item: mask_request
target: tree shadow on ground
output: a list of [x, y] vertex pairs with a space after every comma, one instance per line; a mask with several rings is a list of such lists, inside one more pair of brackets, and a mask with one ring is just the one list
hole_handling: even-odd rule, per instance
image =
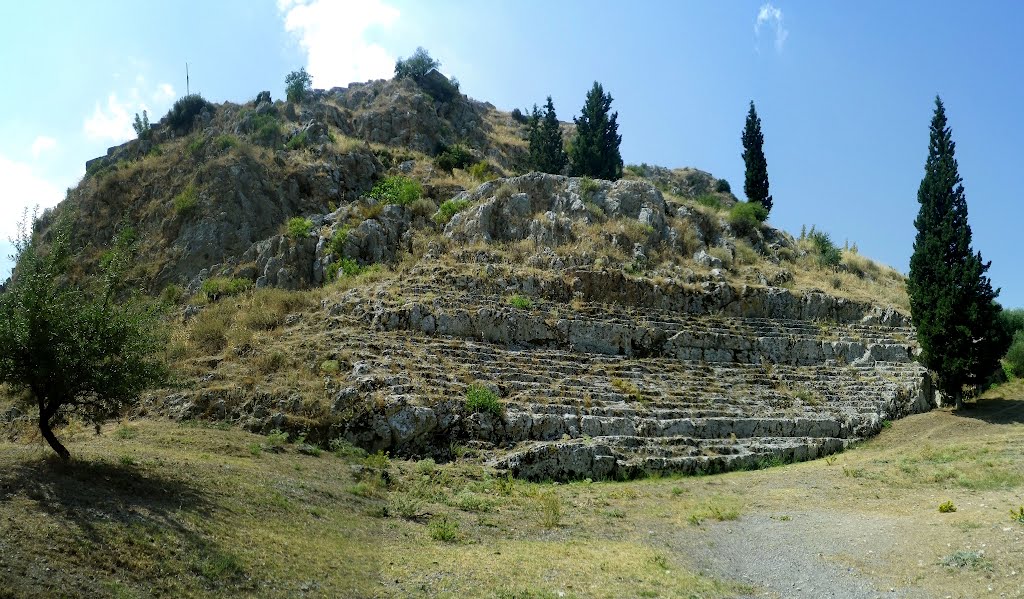
[[966, 404], [962, 408], [951, 413], [956, 416], [983, 421], [992, 424], [1011, 424], [1024, 423], [1024, 399], [1003, 397], [1001, 394], [980, 399]]
[[191, 587], [211, 589], [244, 575], [233, 556], [219, 547], [198, 523], [217, 517], [217, 506], [186, 478], [149, 471], [132, 464], [77, 460], [65, 464], [53, 456], [8, 461], [8, 468], [0, 471], [0, 508], [13, 515], [8, 541], [16, 567], [0, 573], [0, 581], [8, 592], [14, 584], [16, 596], [64, 596], [70, 588], [84, 596], [175, 594], [182, 582]]

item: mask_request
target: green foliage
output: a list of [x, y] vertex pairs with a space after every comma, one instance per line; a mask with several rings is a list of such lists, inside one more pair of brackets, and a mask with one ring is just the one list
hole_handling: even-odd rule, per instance
[[124, 228], [115, 236], [113, 257], [102, 267], [100, 276], [77, 285], [68, 282], [73, 260], [70, 246], [71, 216], [66, 216], [54, 226], [47, 248], [32, 233], [35, 215], [30, 223], [26, 213], [14, 240], [16, 272], [0, 296], [0, 384], [6, 384], [39, 411], [39, 433], [64, 461], [71, 456], [51, 430], [52, 423], [74, 412], [97, 424], [134, 404], [142, 391], [166, 382], [167, 368], [161, 358], [168, 336], [157, 309], [129, 292], [124, 276], [133, 258], [134, 238]]
[[749, 202], [758, 202], [765, 208], [766, 214], [770, 212], [773, 205], [772, 197], [769, 193], [769, 185], [766, 161], [763, 150], [763, 135], [761, 131], [761, 121], [757, 113], [753, 101], [751, 101], [749, 110], [741, 138], [743, 148], [742, 157], [744, 161], [745, 171], [744, 191]]
[[326, 272], [327, 280], [331, 281], [335, 280], [341, 276], [350, 277], [356, 276], [364, 272], [366, 268], [358, 264], [357, 260], [347, 257], [342, 257], [329, 265]]
[[562, 512], [561, 499], [553, 489], [537, 494], [537, 499], [540, 505], [541, 515], [541, 523], [546, 528], [557, 528], [561, 522]]
[[281, 126], [277, 117], [271, 113], [264, 113], [258, 114], [250, 110], [244, 111], [240, 118], [241, 122], [241, 130], [246, 134], [250, 135], [253, 141], [266, 147], [273, 147], [278, 145], [281, 135]]
[[568, 163], [568, 155], [564, 149], [564, 144], [559, 122], [556, 115], [551, 96], [548, 96], [543, 114], [535, 104], [529, 119], [529, 163], [531, 170], [560, 175]]
[[955, 505], [952, 501], [948, 500], [939, 505], [938, 510], [941, 513], [952, 513], [958, 511]]
[[815, 230], [813, 226], [807, 237], [813, 245], [818, 256], [819, 264], [824, 267], [831, 268], [836, 268], [842, 262], [842, 254], [840, 250], [832, 241], [828, 233], [824, 231]]
[[165, 118], [166, 121], [170, 127], [180, 133], [186, 133], [191, 131], [195, 120], [204, 109], [212, 114], [216, 108], [199, 94], [192, 94], [183, 97], [177, 100]]
[[435, 540], [449, 543], [457, 541], [459, 537], [459, 525], [458, 521], [446, 515], [441, 515], [432, 517], [428, 526], [430, 537]]
[[447, 173], [451, 174], [454, 169], [464, 169], [475, 163], [475, 157], [467, 148], [460, 144], [456, 144], [452, 146], [442, 148], [441, 152], [434, 158], [434, 163], [437, 168]]
[[943, 558], [941, 562], [946, 567], [959, 569], [968, 568], [975, 570], [987, 570], [991, 568], [991, 564], [984, 558], [982, 551], [958, 550], [952, 554]]
[[296, 150], [305, 148], [309, 142], [308, 130], [303, 130], [303, 131], [293, 136], [285, 145], [286, 149], [291, 150]]
[[494, 178], [494, 168], [485, 160], [471, 165], [468, 170], [470, 176], [475, 180], [482, 183], [490, 180]]
[[715, 192], [720, 193], [731, 193], [731, 187], [729, 183], [726, 179], [717, 179], [715, 185]]
[[405, 59], [397, 59], [395, 66], [395, 79], [408, 78], [415, 80], [420, 79], [433, 69], [440, 68], [440, 62], [432, 58], [424, 48], [418, 46], [413, 55]]
[[200, 288], [200, 292], [205, 296], [208, 301], [215, 301], [223, 297], [227, 297], [237, 295], [246, 291], [252, 286], [252, 282], [247, 279], [227, 277], [213, 277], [203, 281]]
[[214, 147], [221, 151], [226, 151], [238, 146], [239, 142], [238, 138], [230, 134], [225, 134], [214, 138], [213, 143]]
[[298, 70], [293, 71], [287, 75], [285, 79], [286, 91], [286, 97], [289, 102], [302, 102], [308, 95], [312, 88], [312, 78], [303, 67]]
[[1024, 525], [1024, 506], [1020, 506], [1017, 510], [1010, 509], [1010, 514], [1011, 520]]
[[605, 93], [601, 85], [595, 81], [592, 88], [588, 93], [580, 116], [574, 120], [577, 129], [569, 150], [570, 172], [576, 176], [587, 176], [614, 181], [622, 177], [623, 163], [619, 149], [621, 137], [617, 132], [617, 112], [610, 113], [612, 99], [611, 95]]
[[963, 404], [963, 386], [980, 384], [994, 371], [1006, 347], [1008, 338], [999, 318], [1000, 306], [994, 301], [998, 294], [985, 274], [990, 265], [972, 250], [966, 199], [955, 156], [955, 147], [941, 101], [937, 96], [930, 131], [929, 153], [918, 194], [920, 208], [914, 224], [917, 230], [907, 284], [912, 316], [921, 350], [921, 362], [936, 375], [938, 389], [954, 399], [958, 408]]
[[394, 204], [406, 206], [419, 199], [422, 194], [422, 187], [419, 182], [400, 175], [387, 177], [378, 182], [367, 195], [381, 204]]
[[181, 286], [174, 284], [168, 284], [161, 292], [160, 297], [161, 303], [167, 306], [175, 306], [181, 303], [185, 296], [185, 291]]
[[593, 197], [600, 189], [600, 185], [593, 179], [587, 176], [582, 176], [580, 183], [580, 194], [585, 202], [592, 201]]
[[1006, 369], [1011, 375], [1017, 378], [1024, 378], [1024, 330], [1020, 330], [1014, 335], [1012, 343], [1004, 358]]
[[532, 300], [528, 297], [519, 294], [511, 295], [508, 300], [509, 305], [522, 310], [530, 310], [533, 306]]
[[303, 239], [309, 237], [314, 223], [310, 219], [303, 217], [291, 217], [286, 224], [286, 233], [289, 238], [296, 239]]
[[341, 257], [344, 253], [344, 249], [351, 227], [347, 226], [338, 226], [333, 233], [328, 246], [330, 253], [337, 257]]
[[189, 183], [181, 192], [174, 197], [172, 201], [175, 212], [181, 216], [185, 216], [193, 212], [196, 208], [198, 204], [198, 193], [193, 183]]
[[729, 212], [728, 221], [730, 226], [737, 235], [751, 237], [760, 227], [762, 222], [767, 216], [767, 212], [761, 204], [754, 202], [737, 202]]
[[525, 124], [529, 121], [529, 117], [525, 114], [518, 108], [514, 108], [511, 112], [511, 116], [514, 121], [521, 124]]
[[141, 118], [137, 112], [135, 115], [133, 126], [139, 140], [148, 140], [151, 136], [151, 126], [148, 118], [148, 114], [146, 110], [143, 110]]
[[704, 194], [697, 197], [695, 201], [699, 204], [715, 210], [722, 210], [722, 205], [721, 201], [718, 196], [711, 194]]
[[195, 157], [201, 154], [206, 142], [206, 139], [200, 135], [195, 135], [189, 142], [186, 147], [186, 151], [190, 156]]
[[470, 204], [469, 200], [461, 199], [449, 199], [442, 203], [437, 212], [433, 217], [434, 222], [442, 226], [446, 224], [459, 212], [467, 208]]
[[465, 409], [471, 413], [489, 413], [499, 418], [503, 417], [504, 410], [497, 396], [489, 389], [483, 385], [475, 384], [467, 388], [464, 405]]

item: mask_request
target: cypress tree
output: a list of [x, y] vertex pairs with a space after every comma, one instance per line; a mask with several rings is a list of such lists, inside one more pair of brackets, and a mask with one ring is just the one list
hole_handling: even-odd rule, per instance
[[919, 212], [914, 224], [917, 229], [907, 285], [913, 320], [921, 350], [922, 363], [935, 373], [937, 388], [948, 397], [952, 397], [958, 409], [963, 406], [963, 386], [979, 384], [994, 370], [1006, 344], [998, 319], [1001, 308], [994, 301], [998, 294], [985, 274], [990, 264], [971, 248], [972, 235], [968, 220], [967, 203], [955, 156], [955, 148], [941, 99], [936, 96], [934, 113], [930, 129], [929, 152], [918, 194]]
[[569, 155], [571, 173], [576, 176], [586, 176], [610, 180], [617, 180], [622, 177], [623, 163], [619, 149], [621, 138], [617, 133], [617, 112], [610, 113], [612, 98], [610, 94], [606, 94], [600, 84], [595, 81], [593, 87], [588, 93], [580, 117], [574, 119], [576, 129]]
[[761, 130], [761, 121], [757, 114], [753, 101], [751, 101], [744, 129], [741, 138], [743, 149], [742, 157], [745, 165], [745, 174], [744, 191], [749, 202], [759, 202], [769, 214], [773, 203], [772, 197], [769, 193], [769, 186], [766, 161], [763, 150], [763, 136]]
[[561, 174], [568, 161], [568, 157], [563, 147], [563, 140], [559, 122], [556, 115], [551, 96], [548, 96], [543, 115], [534, 104], [529, 123], [530, 128], [529, 141], [529, 156], [532, 170], [555, 174]]

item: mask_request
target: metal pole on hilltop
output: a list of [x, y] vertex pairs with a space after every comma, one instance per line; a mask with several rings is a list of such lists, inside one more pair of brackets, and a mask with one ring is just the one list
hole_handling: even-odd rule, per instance
[[190, 90], [189, 75], [188, 64], [186, 61], [186, 95], [190, 95]]

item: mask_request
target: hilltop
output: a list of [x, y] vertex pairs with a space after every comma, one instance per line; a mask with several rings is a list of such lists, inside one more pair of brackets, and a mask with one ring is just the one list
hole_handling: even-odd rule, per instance
[[468, 98], [434, 70], [430, 78], [384, 80], [313, 92], [301, 102], [272, 101], [266, 91], [243, 105], [190, 98], [141, 136], [88, 163], [86, 177], [39, 225], [44, 238], [61, 218], [71, 218], [79, 274], [95, 271], [117, 229], [130, 226], [139, 244], [130, 282], [172, 307], [175, 332], [168, 353], [178, 378], [175, 387], [151, 393], [138, 413], [223, 420], [260, 433], [279, 429], [325, 447], [340, 438], [369, 450], [445, 460], [470, 456], [529, 479], [631, 477], [653, 472], [700, 472], [745, 468], [826, 455], [877, 432], [885, 421], [928, 408], [935, 403], [924, 369], [917, 365], [902, 276], [813, 231], [797, 237], [755, 220], [738, 218], [729, 184], [697, 169], [631, 165], [617, 182], [526, 172], [528, 127], [523, 117]]

